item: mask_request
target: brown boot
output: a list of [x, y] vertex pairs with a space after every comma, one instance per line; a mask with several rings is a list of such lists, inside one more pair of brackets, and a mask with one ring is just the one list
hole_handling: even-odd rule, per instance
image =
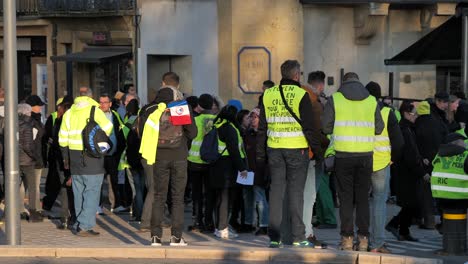
[[359, 243], [357, 247], [357, 251], [362, 251], [367, 252], [368, 250], [368, 238], [369, 237], [360, 235], [358, 236], [359, 242]]
[[352, 251], [353, 249], [353, 242], [354, 238], [351, 236], [342, 236], [341, 239], [341, 248], [339, 249], [347, 251]]

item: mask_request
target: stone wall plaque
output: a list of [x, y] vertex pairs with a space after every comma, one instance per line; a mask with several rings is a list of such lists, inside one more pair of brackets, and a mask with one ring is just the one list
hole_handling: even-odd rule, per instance
[[243, 93], [250, 94], [255, 94], [262, 93], [262, 85], [263, 81], [271, 79], [271, 54], [269, 50], [265, 47], [259, 46], [246, 46], [242, 47], [238, 53], [238, 86], [242, 91]]

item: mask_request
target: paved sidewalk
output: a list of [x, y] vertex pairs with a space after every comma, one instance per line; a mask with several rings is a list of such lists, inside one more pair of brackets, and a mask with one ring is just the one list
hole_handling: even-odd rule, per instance
[[[22, 247], [16, 249], [9, 247], [0, 247], [0, 256], [20, 256], [71, 257], [84, 256], [88, 257], [161, 258], [165, 259], [180, 258], [215, 259], [238, 259], [264, 261], [271, 261], [316, 262], [326, 261], [330, 263], [355, 263], [359, 259], [359, 263], [427, 263], [440, 263], [432, 252], [441, 247], [441, 237], [434, 231], [417, 231], [417, 237], [422, 238], [422, 242], [399, 242], [391, 239], [387, 242], [396, 255], [381, 255], [369, 253], [361, 254], [357, 252], [348, 253], [337, 250], [339, 241], [338, 230], [316, 230], [317, 236], [329, 244], [329, 249], [325, 250], [313, 249], [298, 249], [288, 248], [280, 250], [271, 250], [266, 248], [269, 239], [265, 236], [255, 236], [251, 234], [240, 234], [239, 238], [228, 240], [221, 240], [210, 234], [185, 232], [184, 236], [191, 247], [176, 249], [168, 247], [155, 248], [150, 246], [150, 233], [138, 231], [138, 224], [128, 224], [129, 215], [116, 215], [105, 209], [105, 215], [97, 216], [97, 227], [94, 229], [102, 234], [98, 238], [80, 237], [75, 236], [68, 230], [56, 230], [56, 220], [45, 219], [43, 223], [29, 223], [22, 220], [21, 233]], [[0, 226], [0, 244], [6, 245], [6, 239], [3, 230], [4, 226]], [[163, 241], [168, 245], [170, 234], [170, 229], [164, 229]], [[186, 224], [190, 223], [191, 215], [189, 208], [186, 208]], [[404, 255], [410, 255], [424, 258], [426, 259], [405, 258]], [[390, 211], [397, 211], [396, 207]], [[366, 258], [370, 262], [365, 262]]]

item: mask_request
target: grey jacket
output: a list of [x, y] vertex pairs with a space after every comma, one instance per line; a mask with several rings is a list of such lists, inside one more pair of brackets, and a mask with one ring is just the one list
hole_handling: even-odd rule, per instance
[[[362, 101], [371, 96], [367, 90], [359, 80], [352, 79], [342, 84], [338, 91], [343, 94], [346, 99], [354, 101]], [[323, 134], [333, 134], [334, 129], [335, 117], [335, 107], [332, 96], [330, 96], [326, 105], [324, 111], [323, 117], [321, 122]], [[375, 111], [375, 135], [380, 135], [384, 129], [385, 125], [380, 112], [380, 108], [377, 104]], [[340, 152], [336, 151], [336, 157], [352, 157], [373, 155], [373, 152], [360, 153], [344, 152]]]

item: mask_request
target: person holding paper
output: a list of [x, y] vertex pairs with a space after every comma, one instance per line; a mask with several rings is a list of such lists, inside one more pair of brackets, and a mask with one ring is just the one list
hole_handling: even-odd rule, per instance
[[225, 239], [234, 238], [238, 235], [228, 228], [229, 207], [233, 188], [239, 171], [242, 177], [247, 177], [247, 168], [245, 160], [245, 153], [243, 149], [243, 141], [239, 132], [236, 119], [237, 111], [236, 107], [228, 105], [223, 107], [214, 121], [214, 126], [218, 133], [218, 150], [221, 156], [211, 167], [210, 180], [210, 187], [216, 192], [216, 209], [218, 222], [215, 232], [215, 236]]

